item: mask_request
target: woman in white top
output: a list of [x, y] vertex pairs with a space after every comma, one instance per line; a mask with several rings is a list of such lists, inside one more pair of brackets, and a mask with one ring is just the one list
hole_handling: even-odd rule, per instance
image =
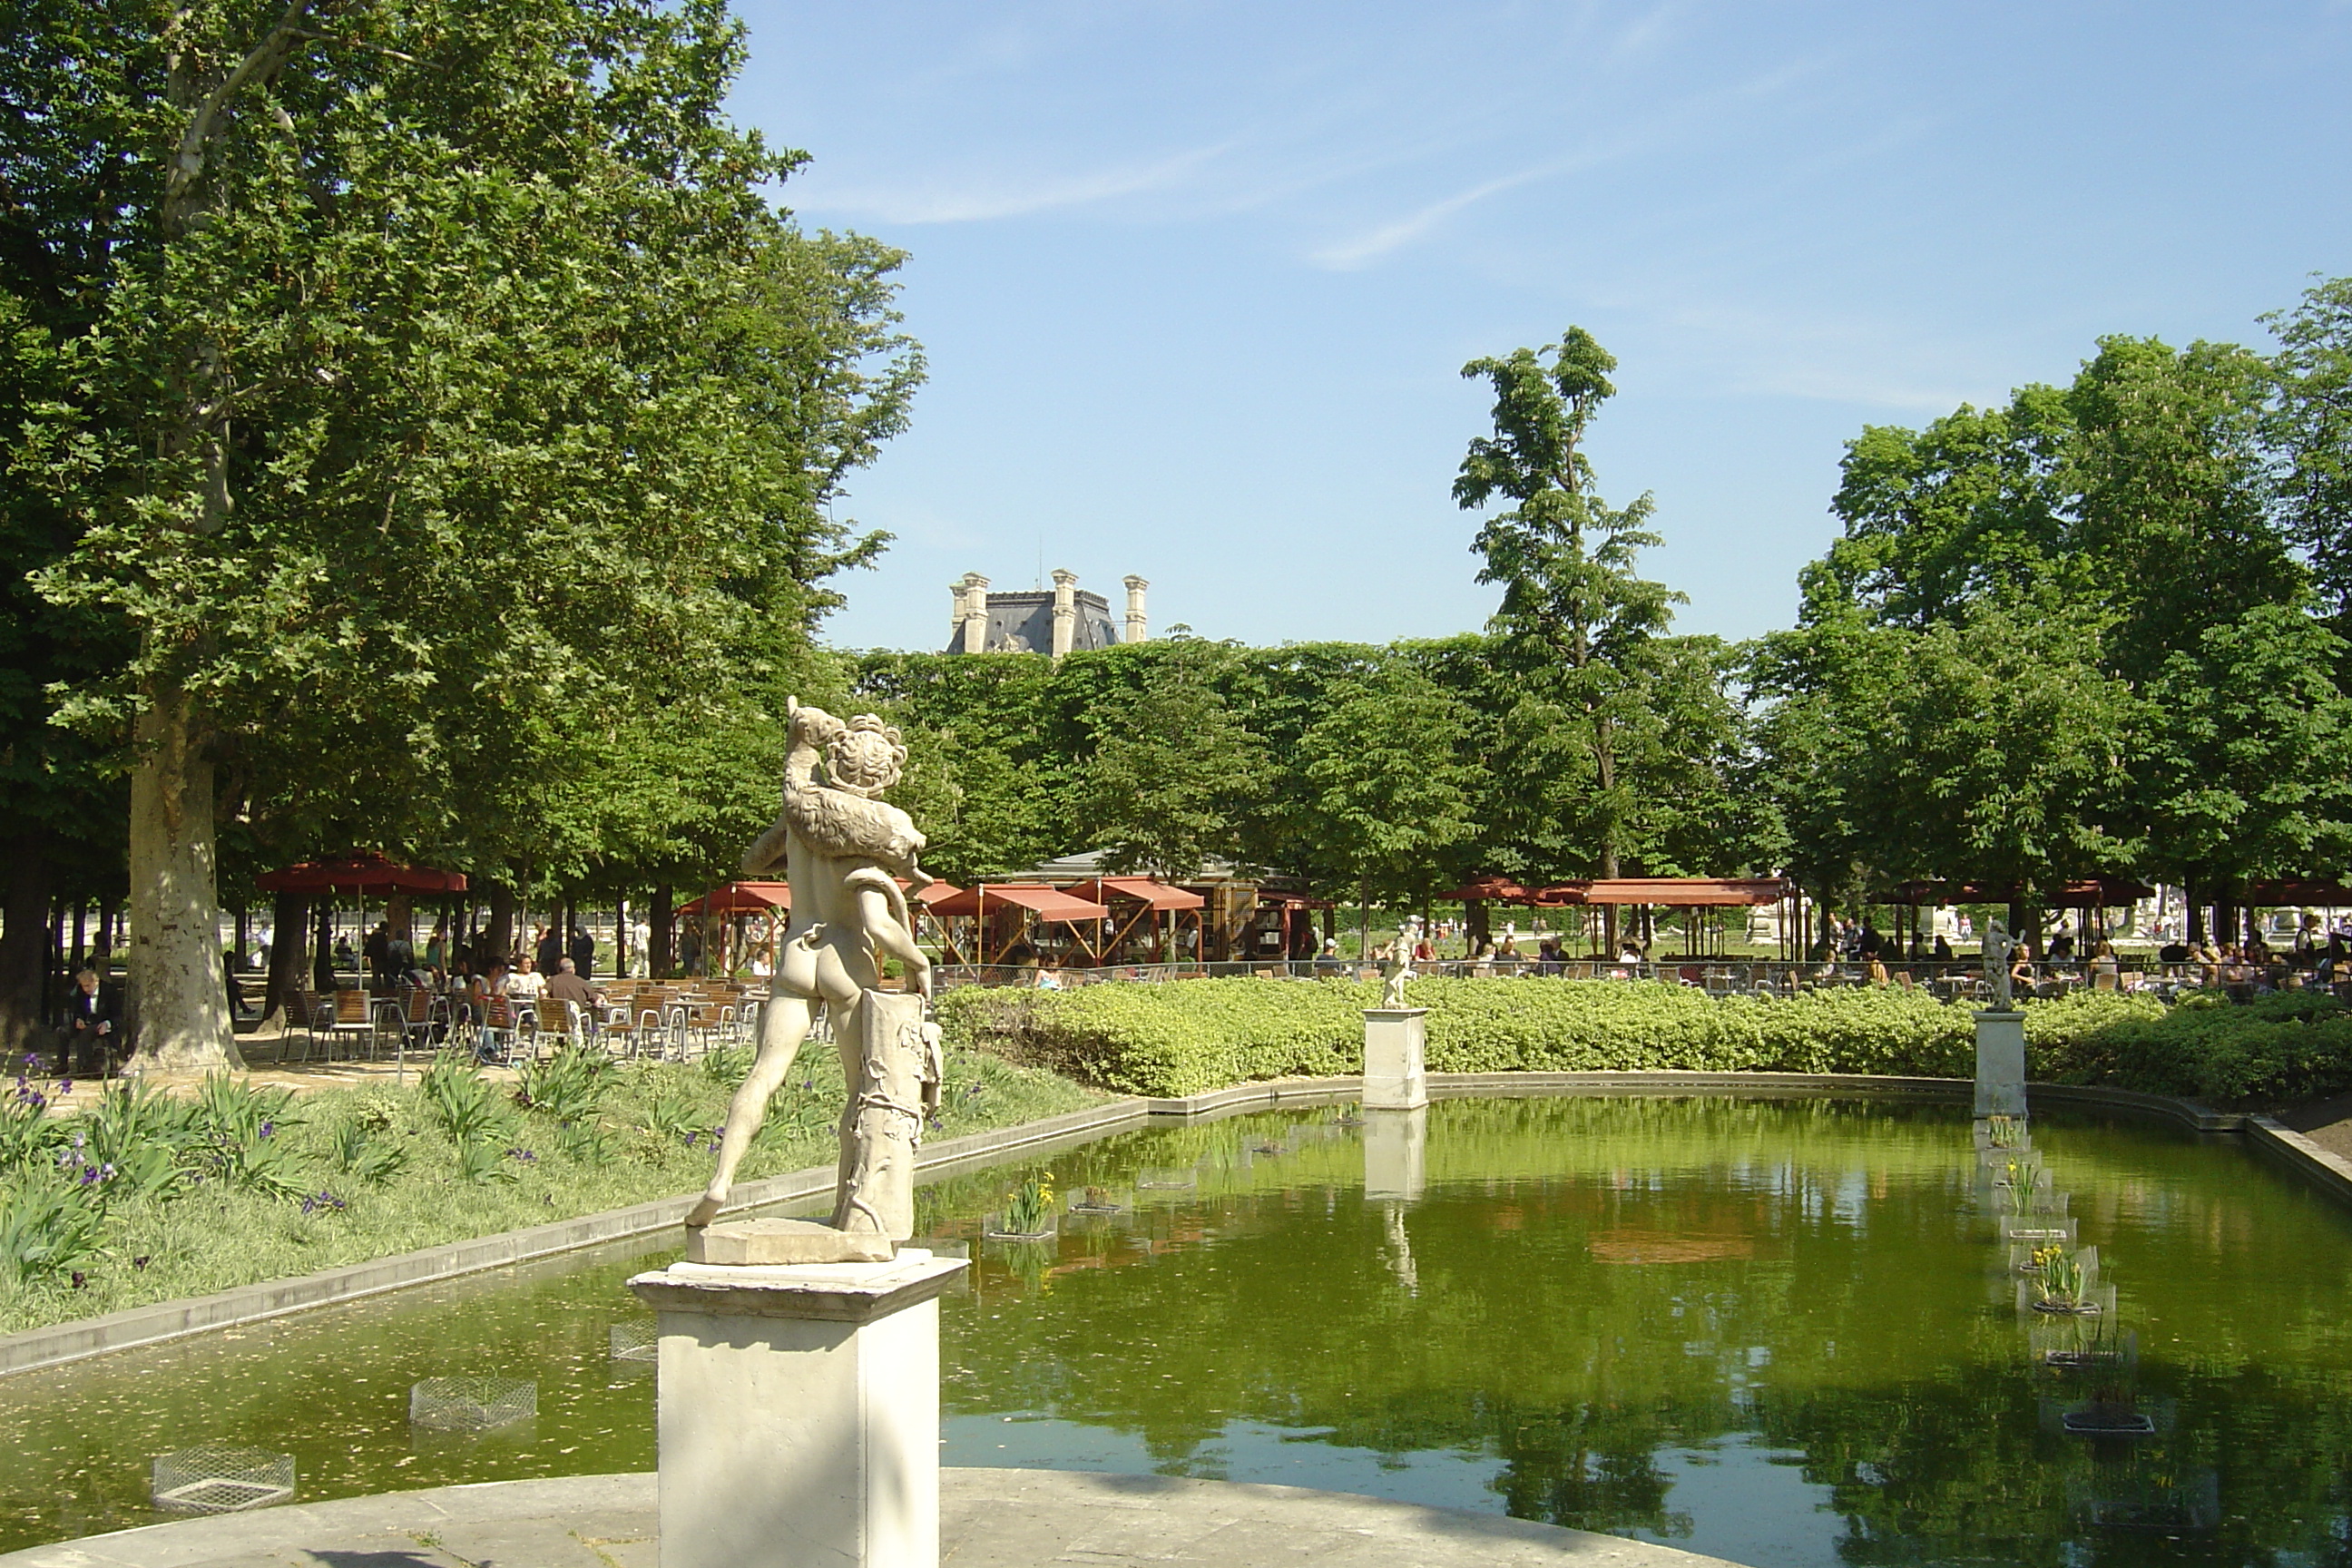
[[547, 978], [536, 971], [534, 959], [527, 953], [519, 960], [517, 970], [507, 977], [504, 992], [509, 996], [520, 1000], [537, 1000], [544, 994]]

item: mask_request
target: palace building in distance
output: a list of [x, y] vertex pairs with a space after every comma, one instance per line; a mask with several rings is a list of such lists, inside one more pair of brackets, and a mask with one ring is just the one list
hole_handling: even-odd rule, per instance
[[1147, 640], [1146, 579], [1132, 574], [1123, 579], [1127, 596], [1123, 623], [1115, 623], [1108, 602], [1099, 594], [1077, 589], [1076, 574], [1056, 568], [1051, 590], [990, 592], [989, 579], [975, 573], [950, 585], [953, 602], [950, 653], [1043, 653], [1057, 658], [1066, 653]]

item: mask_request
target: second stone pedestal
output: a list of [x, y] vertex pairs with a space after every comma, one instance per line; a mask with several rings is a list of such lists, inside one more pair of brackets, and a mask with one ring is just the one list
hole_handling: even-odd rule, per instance
[[1997, 1115], [2023, 1118], [2027, 1113], [2023, 1015], [2021, 1011], [1987, 1009], [1976, 1013], [1976, 1064], [1974, 1115], [1979, 1118]]
[[939, 1376], [937, 1299], [965, 1263], [910, 1248], [888, 1261], [755, 1268], [681, 1263], [630, 1279], [630, 1289], [657, 1311], [660, 1568], [936, 1568], [939, 1557]]
[[1429, 1103], [1424, 1068], [1426, 1008], [1365, 1009], [1365, 1055], [1362, 1103], [1366, 1110], [1413, 1110]]
[[1368, 1199], [1417, 1202], [1423, 1197], [1425, 1184], [1426, 1125], [1427, 1110], [1423, 1107], [1408, 1110], [1366, 1110], [1363, 1139], [1365, 1194]]

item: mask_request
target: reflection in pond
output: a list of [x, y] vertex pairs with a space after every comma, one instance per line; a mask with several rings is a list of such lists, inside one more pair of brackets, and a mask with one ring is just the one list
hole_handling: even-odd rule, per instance
[[[1324, 1108], [1135, 1133], [940, 1182], [920, 1194], [924, 1228], [974, 1257], [970, 1288], [942, 1304], [948, 1461], [1147, 1470], [1340, 1488], [1658, 1539], [1769, 1568], [1845, 1563], [2303, 1563], [2343, 1561], [2352, 1440], [2352, 1226], [2330, 1205], [2236, 1149], [2149, 1127], [2049, 1119], [2032, 1127], [2035, 1156], [2060, 1173], [2084, 1244], [2095, 1243], [2129, 1345], [2129, 1397], [2158, 1430], [2138, 1437], [2069, 1432], [2063, 1413], [2093, 1406], [2123, 1342], [2067, 1343], [2019, 1320], [2009, 1251], [1979, 1192], [1965, 1109], [1842, 1102], [1575, 1099], [1444, 1101], [1412, 1121], [1343, 1126]], [[304, 1499], [455, 1481], [651, 1467], [651, 1369], [611, 1355], [642, 1321], [620, 1283], [652, 1253], [632, 1248], [398, 1295], [243, 1331], [0, 1382], [1, 1545], [143, 1521], [151, 1458], [205, 1441], [296, 1453]], [[422, 1377], [529, 1376], [540, 1384], [537, 1420], [475, 1436], [411, 1431], [405, 1398]], [[1078, 1208], [1045, 1243], [987, 1242], [980, 1226], [1021, 1176], [1049, 1169]], [[2049, 1350], [2091, 1359], [2053, 1371]]]

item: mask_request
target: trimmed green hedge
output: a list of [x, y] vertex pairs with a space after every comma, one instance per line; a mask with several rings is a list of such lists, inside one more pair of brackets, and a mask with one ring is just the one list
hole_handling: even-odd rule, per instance
[[[1524, 978], [1419, 980], [1411, 988], [1412, 1005], [1427, 1007], [1431, 1071], [1650, 1069], [1766, 1070], [1967, 1077], [1974, 1070], [1971, 1013], [1904, 988], [1819, 990], [1790, 999], [1717, 998], [1671, 984]], [[1360, 1072], [1363, 1009], [1378, 1001], [1376, 984], [1238, 978], [1155, 984], [1109, 984], [1057, 993], [963, 988], [941, 998], [941, 1012], [954, 1037], [1117, 1090], [1145, 1095], [1186, 1095], [1251, 1079]], [[2095, 1083], [2223, 1101], [2301, 1100], [2352, 1089], [2352, 1014], [2326, 998], [2283, 996], [2248, 1006], [2195, 1001], [2169, 1010], [2155, 1000], [2110, 993], [2079, 993], [2066, 1000], [2025, 1003], [2031, 1074], [2045, 1081]]]

